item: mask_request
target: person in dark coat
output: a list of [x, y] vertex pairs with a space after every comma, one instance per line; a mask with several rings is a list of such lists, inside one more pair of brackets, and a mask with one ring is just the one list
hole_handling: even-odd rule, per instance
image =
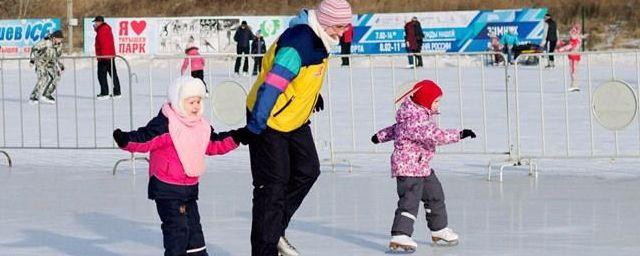
[[[412, 19], [412, 21], [414, 25], [416, 40], [417, 46], [416, 53], [421, 53], [422, 48], [423, 44], [424, 36], [421, 25], [418, 19], [414, 16]], [[416, 55], [416, 59], [417, 61], [416, 65], [417, 67], [421, 67], [423, 66], [422, 57], [421, 55]]]
[[[541, 47], [549, 49], [546, 52], [553, 54], [557, 45], [558, 37], [557, 26], [555, 21], [554, 21], [549, 13], [547, 13], [544, 18], [545, 21], [543, 38]], [[554, 55], [549, 55], [549, 64], [545, 67], [550, 68], [554, 67]]]
[[[407, 22], [404, 27], [405, 33], [405, 38], [406, 48], [408, 53], [419, 53], [421, 49], [424, 36], [422, 32], [421, 26], [417, 20], [417, 17], [413, 17], [411, 21]], [[421, 56], [417, 55], [409, 55], [408, 58], [409, 63], [408, 68], [413, 68], [416, 66], [422, 66], [422, 60]], [[416, 62], [414, 67], [414, 58]]]
[[[242, 21], [241, 26], [237, 29], [233, 40], [237, 42], [237, 54], [250, 54], [250, 41], [253, 40], [254, 36], [251, 30], [246, 21]], [[242, 58], [239, 56], [236, 58], [234, 72], [237, 75], [239, 75], [239, 71]], [[244, 57], [243, 71], [243, 75], [248, 75], [248, 57]]]
[[[256, 34], [252, 43], [251, 52], [253, 54], [261, 55], [265, 53], [266, 51], [266, 44], [261, 34], [261, 30], [257, 30]], [[255, 56], [254, 59], [254, 64], [252, 74], [254, 76], [256, 76], [261, 70], [263, 56]]]

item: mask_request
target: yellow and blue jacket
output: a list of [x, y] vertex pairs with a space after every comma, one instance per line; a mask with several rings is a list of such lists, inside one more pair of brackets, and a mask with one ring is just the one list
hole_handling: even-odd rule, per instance
[[264, 56], [262, 63], [262, 70], [247, 97], [248, 118], [247, 127], [252, 133], [259, 134], [267, 127], [282, 132], [290, 132], [304, 125], [309, 119], [319, 94], [327, 68], [328, 60], [328, 52], [321, 39], [308, 24], [307, 12], [304, 10], [290, 22], [289, 26], [271, 46]]

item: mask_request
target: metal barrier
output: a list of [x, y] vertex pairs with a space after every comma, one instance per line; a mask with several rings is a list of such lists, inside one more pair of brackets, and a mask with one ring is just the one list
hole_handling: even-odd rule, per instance
[[[393, 144], [374, 145], [369, 142], [370, 135], [394, 122], [396, 106], [394, 102], [399, 86], [412, 81], [426, 79], [434, 80], [443, 88], [444, 94], [439, 122], [442, 127], [469, 128], [478, 132], [479, 140], [467, 141], [437, 149], [442, 154], [477, 154], [490, 156], [488, 178], [491, 179], [492, 163], [500, 162], [500, 181], [504, 167], [527, 165], [532, 176], [538, 174], [534, 159], [547, 158], [612, 158], [640, 156], [640, 139], [630, 137], [629, 131], [611, 132], [611, 138], [600, 139], [606, 131], [594, 125], [590, 109], [591, 89], [600, 81], [619, 79], [637, 82], [640, 78], [639, 52], [583, 52], [579, 76], [580, 81], [586, 83], [586, 92], [570, 93], [566, 91], [567, 73], [566, 54], [557, 54], [558, 68], [545, 71], [541, 65], [525, 67], [517, 63], [512, 66], [488, 66], [485, 59], [499, 53], [492, 52], [474, 53], [422, 53], [423, 68], [405, 68], [409, 54], [377, 55], [332, 55], [322, 91], [325, 101], [325, 110], [312, 116], [313, 131], [319, 150], [333, 166], [340, 162], [350, 162], [339, 158], [347, 155], [390, 153]], [[22, 75], [25, 58], [0, 58], [0, 98], [2, 106], [2, 143], [0, 149], [27, 148], [48, 149], [115, 149], [110, 132], [117, 126], [128, 125], [130, 129], [143, 125], [156, 114], [166, 99], [166, 87], [181, 71], [181, 67], [186, 55], [176, 56], [155, 56], [128, 58], [116, 57], [127, 65], [128, 90], [128, 109], [114, 100], [110, 105], [96, 103], [94, 56], [64, 58], [73, 77], [64, 76], [57, 96], [62, 99], [50, 108], [46, 106], [24, 107], [27, 96], [22, 88], [25, 83], [33, 82], [33, 77]], [[205, 54], [204, 80], [209, 88], [222, 81], [231, 79], [241, 83], [248, 90], [257, 77], [234, 75], [232, 63], [239, 57], [235, 54]], [[90, 78], [86, 73], [91, 70], [92, 91], [90, 99], [86, 97], [86, 88], [79, 86]], [[545, 54], [522, 54], [517, 60], [528, 58], [544, 59]], [[111, 122], [104, 126], [98, 113], [106, 113]], [[350, 66], [339, 66], [341, 57], [350, 57]], [[636, 121], [633, 136], [640, 138], [640, 121]], [[121, 162], [139, 159], [133, 156], [116, 162], [113, 174]], [[6, 80], [19, 81], [14, 85], [8, 93]], [[234, 128], [217, 121], [215, 127], [220, 129]], [[213, 111], [206, 111], [209, 118], [215, 122]], [[205, 101], [205, 107], [213, 109], [210, 99]], [[585, 135], [578, 142], [574, 133]], [[581, 127], [590, 127], [583, 132], [575, 132]], [[246, 55], [250, 61], [260, 55]], [[56, 127], [55, 133], [50, 132], [46, 127]], [[82, 111], [90, 109], [93, 115], [87, 115]], [[63, 131], [74, 130], [72, 137]], [[12, 163], [6, 151], [1, 152]], [[607, 145], [604, 151], [598, 145]], [[6, 120], [19, 120], [9, 124]], [[88, 65], [83, 60], [91, 60]]]
[[[471, 128], [478, 133], [480, 141], [463, 141], [456, 145], [446, 146], [437, 151], [446, 154], [475, 154], [499, 156], [509, 158], [511, 150], [511, 124], [507, 109], [509, 102], [506, 92], [507, 82], [504, 67], [487, 66], [487, 57], [502, 53], [488, 52], [479, 53], [421, 53], [423, 67], [415, 68], [405, 68], [409, 54], [377, 55], [349, 55], [351, 66], [330, 65], [326, 81], [325, 92], [328, 96], [328, 120], [326, 124], [320, 123], [321, 131], [327, 131], [332, 163], [337, 162], [336, 155], [390, 153], [393, 142], [386, 145], [373, 145], [370, 141], [371, 134], [394, 123], [396, 106], [394, 96], [400, 85], [417, 80], [428, 79], [433, 80], [442, 87], [444, 94], [440, 109], [442, 113], [439, 117], [439, 122], [442, 127], [461, 128]], [[336, 55], [331, 59], [338, 59], [344, 56]]]
[[[537, 165], [534, 159], [557, 159], [636, 158], [640, 157], [640, 118], [636, 118], [635, 123], [619, 131], [611, 131], [594, 123], [593, 104], [593, 90], [602, 83], [613, 80], [622, 80], [628, 82], [635, 90], [635, 98], [638, 99], [640, 72], [639, 51], [613, 51], [611, 52], [580, 52], [582, 59], [577, 66], [576, 82], [571, 80], [568, 55], [577, 53], [558, 53], [554, 54], [558, 67], [550, 69], [543, 68], [541, 64], [531, 67], [521, 66], [517, 61], [513, 68], [514, 85], [511, 96], [515, 105], [510, 108], [515, 120], [515, 150], [512, 161], [500, 167], [500, 180], [502, 180], [502, 171], [506, 166], [529, 165], [529, 173], [537, 176]], [[517, 59], [534, 58], [541, 60], [549, 59], [550, 54], [523, 54]], [[580, 92], [569, 92], [570, 84], [578, 86]], [[488, 174], [490, 179], [491, 168]]]
[[[409, 54], [379, 55], [348, 55], [351, 65], [347, 67], [340, 67], [339, 62], [343, 55], [332, 55], [324, 86], [321, 93], [325, 99], [325, 110], [313, 115], [312, 120], [313, 133], [320, 152], [327, 153], [324, 160], [328, 162], [334, 167], [340, 161], [336, 156], [356, 154], [390, 153], [391, 145], [374, 146], [370, 144], [369, 139], [372, 133], [394, 122], [395, 110], [394, 97], [397, 89], [401, 84], [419, 79], [433, 79], [443, 87], [445, 94], [441, 109], [445, 113], [438, 121], [445, 127], [471, 128], [479, 132], [481, 143], [463, 142], [456, 146], [445, 147], [440, 153], [451, 154], [479, 154], [499, 156], [510, 156], [510, 124], [506, 109], [509, 104], [505, 91], [507, 83], [503, 67], [486, 67], [486, 57], [497, 53], [485, 53], [456, 54], [440, 53], [422, 53], [424, 68], [409, 69], [402, 67]], [[155, 115], [166, 97], [166, 89], [170, 81], [181, 73], [183, 62], [192, 56], [154, 56], [134, 58], [129, 59], [140, 86], [147, 85], [145, 89], [135, 86], [136, 90], [133, 96], [136, 107], [132, 109], [135, 118], [134, 126], [141, 125]], [[250, 62], [259, 55], [212, 54], [202, 54], [205, 61], [204, 80], [209, 88], [225, 80], [234, 80], [241, 83], [248, 90], [257, 78], [251, 75], [243, 76], [234, 74], [234, 63], [237, 57], [248, 57]], [[209, 119], [213, 120], [217, 129], [235, 128], [216, 121], [213, 112], [211, 99], [205, 101], [205, 106], [212, 109], [206, 112]], [[191, 69], [191, 61], [186, 61], [187, 74]], [[441, 79], [441, 77], [456, 77], [453, 79]]]
[[[122, 89], [128, 91], [123, 100], [128, 100], [128, 110], [116, 100], [111, 100], [109, 104], [97, 103], [96, 98], [95, 66], [96, 56], [62, 56], [61, 60], [66, 68], [54, 94], [55, 104], [51, 105], [46, 104], [28, 105], [29, 94], [22, 88], [35, 86], [37, 79], [34, 75], [24, 74], [25, 64], [29, 62], [29, 58], [24, 57], [8, 58], [0, 58], [0, 99], [2, 107], [1, 117], [2, 123], [2, 143], [0, 147], [10, 166], [12, 162], [10, 156], [5, 150], [10, 149], [114, 149], [115, 145], [111, 137], [111, 133], [116, 126], [124, 126], [133, 127], [133, 95], [131, 82], [135, 77], [131, 72], [131, 68], [127, 60], [120, 56], [111, 56], [125, 64], [127, 71], [122, 85], [129, 85]], [[136, 157], [132, 154], [131, 158], [119, 160], [114, 167], [114, 172], [121, 162], [147, 158]], [[90, 88], [82, 85], [90, 83]], [[110, 125], [100, 125], [106, 123]]]

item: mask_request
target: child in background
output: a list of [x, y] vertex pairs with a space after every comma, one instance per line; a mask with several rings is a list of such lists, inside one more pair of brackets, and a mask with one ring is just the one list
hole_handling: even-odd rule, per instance
[[420, 201], [424, 203], [428, 227], [431, 231], [432, 241], [438, 245], [440, 241], [444, 241], [448, 245], [457, 245], [459, 236], [448, 227], [448, 222], [443, 189], [434, 171], [430, 166], [430, 161], [435, 154], [437, 146], [455, 143], [467, 137], [476, 138], [472, 130], [440, 129], [436, 122], [440, 100], [443, 94], [439, 86], [430, 80], [423, 80], [415, 85], [405, 96], [412, 94], [410, 98], [405, 99], [396, 113], [396, 124], [383, 129], [373, 135], [371, 139], [374, 144], [394, 140], [394, 149], [391, 158], [392, 177], [396, 178], [399, 199], [391, 232], [392, 237], [389, 246], [391, 252], [414, 252], [418, 245], [411, 237], [414, 230], [413, 225], [416, 220]]
[[184, 60], [181, 68], [181, 72], [182, 76], [186, 75], [187, 70], [190, 70], [192, 77], [200, 79], [203, 83], [205, 87], [205, 92], [206, 90], [205, 96], [208, 96], [209, 92], [205, 81], [204, 80], [204, 74], [203, 72], [205, 64], [205, 60], [199, 53], [199, 48], [192, 43], [189, 43], [185, 51], [186, 56]]
[[202, 99], [205, 93], [204, 85], [200, 80], [190, 77], [183, 76], [174, 81], [169, 89], [168, 94], [169, 101], [162, 106], [160, 113], [145, 126], [133, 131], [125, 132], [118, 129], [113, 132], [113, 136], [118, 146], [123, 149], [130, 152], [150, 152], [148, 198], [155, 201], [158, 214], [162, 222], [161, 227], [164, 241], [165, 255], [193, 255], [203, 256], [207, 255], [197, 202], [199, 187], [199, 178], [205, 171], [204, 155], [221, 155], [233, 150], [241, 143], [246, 144], [247, 137], [246, 128], [220, 133], [215, 133], [212, 127], [203, 115]]

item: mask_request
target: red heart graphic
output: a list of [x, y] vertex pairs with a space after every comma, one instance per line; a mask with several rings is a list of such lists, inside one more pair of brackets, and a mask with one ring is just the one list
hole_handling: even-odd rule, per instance
[[146, 27], [146, 21], [142, 20], [143, 21], [133, 21], [130, 23], [133, 30], [137, 35], [139, 35], [143, 32]]

